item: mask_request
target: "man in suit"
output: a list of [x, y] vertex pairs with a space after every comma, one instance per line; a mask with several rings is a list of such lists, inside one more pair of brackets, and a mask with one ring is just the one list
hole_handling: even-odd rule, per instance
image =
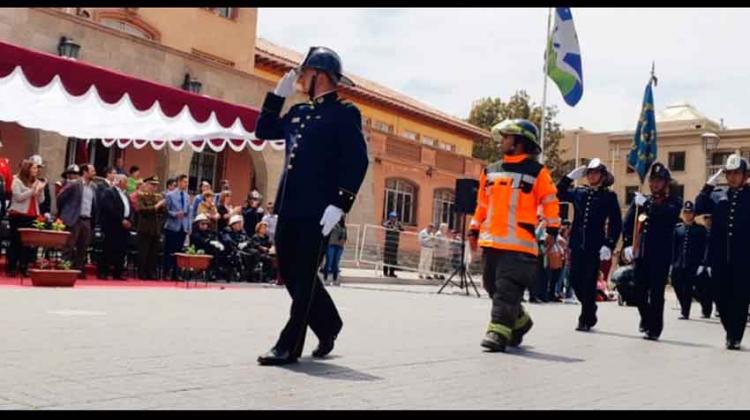
[[102, 229], [104, 236], [102, 265], [99, 270], [102, 279], [106, 279], [109, 275], [110, 269], [112, 269], [113, 278], [117, 280], [124, 280], [122, 273], [128, 238], [132, 226], [133, 210], [129, 198], [126, 193], [127, 183], [127, 177], [119, 174], [115, 176], [114, 186], [106, 190], [102, 195], [102, 202], [100, 208], [100, 216]]
[[190, 223], [191, 219], [189, 197], [187, 192], [188, 184], [188, 176], [183, 174], [177, 178], [177, 188], [166, 194], [166, 204], [167, 216], [164, 228], [165, 238], [163, 267], [164, 265], [163, 275], [165, 279], [171, 275], [171, 279], [176, 280], [177, 274], [174, 253], [181, 251], [184, 245], [186, 237], [190, 231]]
[[92, 181], [95, 174], [94, 165], [84, 163], [81, 167], [81, 177], [66, 184], [57, 196], [58, 216], [63, 222], [71, 233], [63, 253], [63, 258], [72, 262], [75, 269], [80, 270], [79, 278], [86, 279], [85, 270], [86, 254], [92, 235], [93, 220], [97, 214], [97, 196]]

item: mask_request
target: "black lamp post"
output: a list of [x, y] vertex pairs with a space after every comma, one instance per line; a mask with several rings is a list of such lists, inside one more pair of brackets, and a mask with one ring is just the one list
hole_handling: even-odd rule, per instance
[[186, 73], [182, 87], [182, 89], [196, 94], [200, 94], [202, 87], [202, 83], [196, 79], [192, 78], [189, 73]]
[[60, 38], [58, 46], [58, 53], [60, 56], [75, 59], [79, 58], [78, 57], [81, 46], [75, 42], [71, 39], [64, 36]]

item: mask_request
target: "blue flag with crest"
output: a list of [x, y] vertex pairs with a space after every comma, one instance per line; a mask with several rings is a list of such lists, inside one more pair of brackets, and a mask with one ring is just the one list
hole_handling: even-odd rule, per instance
[[638, 173], [641, 183], [643, 183], [648, 172], [657, 155], [657, 137], [652, 86], [655, 78], [652, 78], [646, 87], [643, 99], [642, 108], [635, 132], [632, 146], [627, 159], [628, 166]]

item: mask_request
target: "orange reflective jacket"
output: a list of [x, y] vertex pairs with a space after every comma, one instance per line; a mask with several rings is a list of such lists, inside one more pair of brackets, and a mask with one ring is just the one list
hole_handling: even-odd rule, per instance
[[524, 155], [507, 156], [501, 161], [489, 165], [480, 175], [477, 207], [470, 228], [479, 230], [479, 246], [528, 253], [536, 256], [538, 252], [535, 234], [535, 228], [537, 224], [537, 210], [541, 205], [548, 232], [556, 234], [560, 227], [559, 206], [556, 187], [547, 168]]

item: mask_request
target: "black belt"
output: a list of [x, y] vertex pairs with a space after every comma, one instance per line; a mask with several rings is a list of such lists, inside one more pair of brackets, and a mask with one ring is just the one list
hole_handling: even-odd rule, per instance
[[79, 216], [79, 219], [87, 221], [87, 220], [91, 220], [91, 217], [89, 217]]

